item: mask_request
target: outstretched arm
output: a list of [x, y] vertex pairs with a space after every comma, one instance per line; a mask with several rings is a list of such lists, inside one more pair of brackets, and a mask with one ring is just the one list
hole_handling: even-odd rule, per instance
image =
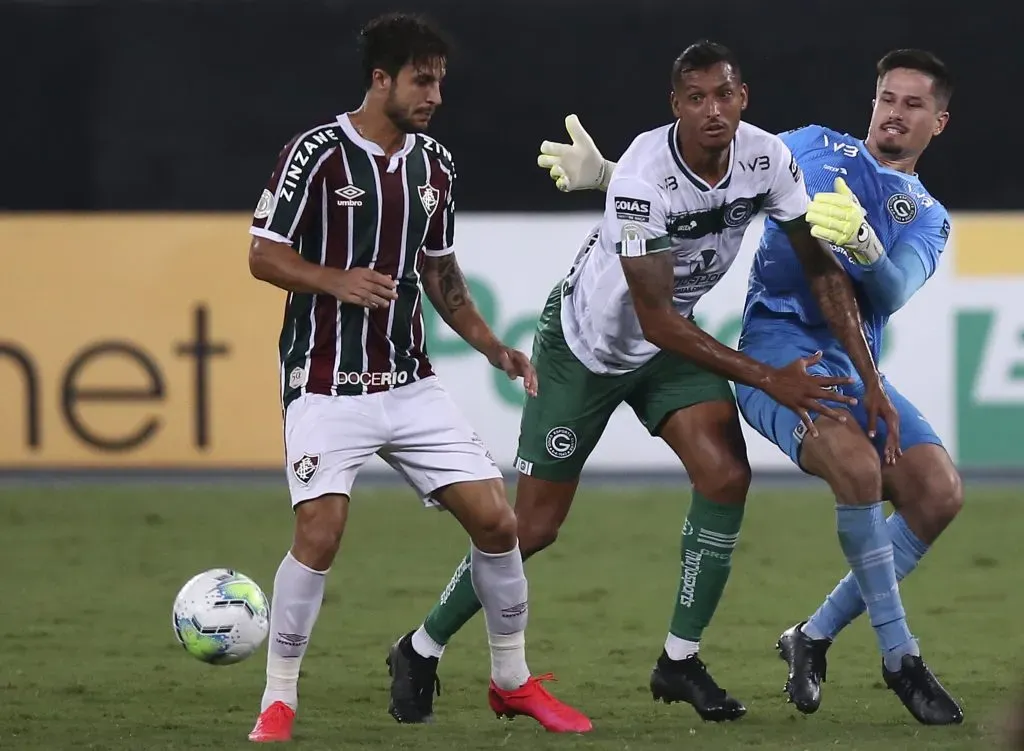
[[595, 189], [606, 192], [617, 163], [604, 159], [589, 133], [583, 128], [577, 116], [573, 114], [566, 117], [565, 125], [573, 144], [569, 144], [546, 141], [542, 142], [537, 162], [538, 166], [548, 170], [558, 189], [564, 192]]

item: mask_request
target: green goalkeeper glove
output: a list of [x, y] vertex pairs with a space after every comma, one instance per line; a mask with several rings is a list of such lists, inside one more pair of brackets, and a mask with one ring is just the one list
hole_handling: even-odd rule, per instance
[[606, 190], [616, 164], [604, 159], [591, 137], [582, 126], [577, 116], [573, 114], [566, 117], [565, 126], [572, 141], [572, 145], [547, 141], [542, 142], [537, 160], [538, 166], [548, 170], [558, 189], [564, 192], [593, 189]]
[[851, 257], [857, 264], [870, 265], [880, 259], [884, 253], [884, 248], [866, 218], [866, 213], [856, 196], [841, 177], [837, 177], [834, 182], [835, 192], [821, 192], [816, 194], [810, 203], [806, 219], [811, 226], [810, 231], [813, 236], [849, 251]]

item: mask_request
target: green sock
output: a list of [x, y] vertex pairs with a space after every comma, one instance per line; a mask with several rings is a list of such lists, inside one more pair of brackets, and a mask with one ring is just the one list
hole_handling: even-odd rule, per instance
[[446, 645], [449, 641], [481, 608], [474, 589], [470, 569], [470, 559], [468, 555], [459, 565], [448, 585], [424, 622], [424, 630], [437, 644]]
[[731, 569], [731, 556], [737, 541], [744, 511], [744, 505], [727, 505], [714, 503], [694, 490], [691, 506], [683, 528], [681, 548], [681, 578], [670, 629], [671, 634], [687, 641], [698, 642], [712, 618], [725, 588]]

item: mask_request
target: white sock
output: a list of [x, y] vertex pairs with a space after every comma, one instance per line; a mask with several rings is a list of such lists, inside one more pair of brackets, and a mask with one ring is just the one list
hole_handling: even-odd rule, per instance
[[445, 649], [445, 645], [440, 644], [433, 639], [426, 631], [423, 624], [412, 634], [411, 641], [413, 650], [422, 657], [433, 658], [441, 658]]
[[513, 690], [525, 684], [531, 675], [525, 657], [525, 632], [528, 610], [528, 588], [518, 543], [511, 551], [498, 554], [483, 553], [474, 544], [471, 548], [471, 573], [474, 590], [484, 610], [491, 656], [491, 677], [499, 689]]
[[698, 653], [699, 649], [699, 642], [689, 641], [676, 636], [670, 633], [666, 640], [664, 648], [669, 659], [676, 661], [685, 659]]
[[500, 634], [488, 633], [491, 661], [491, 674], [495, 684], [501, 689], [508, 691], [514, 690], [524, 685], [531, 676], [525, 658], [525, 632], [519, 632], [512, 634]]
[[289, 551], [281, 562], [274, 581], [271, 606], [270, 631], [266, 676], [266, 685], [261, 704], [261, 712], [277, 701], [282, 701], [294, 710], [298, 707], [297, 685], [301, 662], [322, 603], [327, 571], [315, 571], [296, 560]]

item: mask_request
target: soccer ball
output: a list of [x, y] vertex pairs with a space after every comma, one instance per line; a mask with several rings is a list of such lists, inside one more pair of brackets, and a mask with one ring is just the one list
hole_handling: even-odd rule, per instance
[[217, 567], [194, 576], [179, 591], [173, 606], [172, 623], [177, 640], [189, 654], [206, 663], [217, 665], [233, 664], [244, 660], [257, 650], [269, 633], [269, 606], [265, 594], [253, 580], [238, 571]]

